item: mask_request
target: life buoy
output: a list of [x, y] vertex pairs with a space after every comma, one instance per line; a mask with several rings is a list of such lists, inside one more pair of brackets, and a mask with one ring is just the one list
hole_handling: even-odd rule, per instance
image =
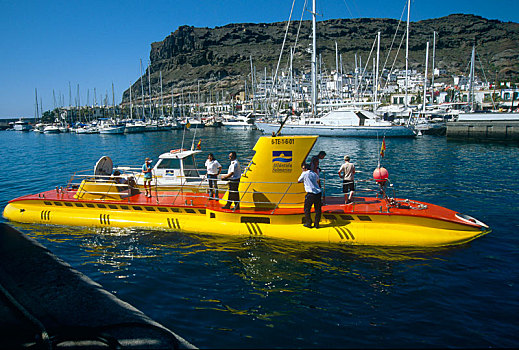
[[383, 167], [378, 167], [374, 170], [373, 175], [373, 177], [376, 182], [383, 185], [388, 179], [388, 171]]
[[186, 151], [186, 149], [174, 149], [176, 150], [171, 150], [170, 153], [177, 153], [182, 151]]

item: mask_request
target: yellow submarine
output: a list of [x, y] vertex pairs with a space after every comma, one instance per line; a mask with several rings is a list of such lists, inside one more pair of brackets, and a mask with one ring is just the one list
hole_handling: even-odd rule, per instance
[[261, 136], [254, 147], [255, 154], [244, 170], [239, 186], [240, 208], [236, 210], [222, 208], [227, 203], [228, 191], [218, 200], [210, 200], [208, 193], [186, 186], [179, 189], [171, 189], [154, 186], [151, 198], [146, 197], [140, 190], [110, 177], [97, 174], [82, 177], [79, 182], [74, 176], [66, 187], [12, 199], [4, 209], [3, 217], [13, 222], [96, 227], [133, 227], [170, 230], [188, 233], [203, 233], [268, 237], [301, 241], [339, 243], [356, 245], [435, 247], [463, 244], [492, 231], [489, 227], [475, 218], [432, 204], [411, 200], [388, 197], [382, 183], [374, 196], [366, 197], [356, 196], [352, 204], [345, 204], [342, 196], [324, 198], [320, 228], [308, 228], [303, 226], [304, 216], [303, 210], [305, 193], [303, 184], [297, 182], [301, 169], [301, 165], [307, 158], [318, 136]]

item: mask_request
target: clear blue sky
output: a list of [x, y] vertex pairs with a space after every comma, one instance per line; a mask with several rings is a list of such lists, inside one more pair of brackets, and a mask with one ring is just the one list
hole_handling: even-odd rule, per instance
[[[42, 100], [44, 110], [53, 109], [53, 89], [56, 95], [64, 95], [66, 105], [69, 101], [69, 81], [71, 86], [73, 104], [79, 83], [81, 104], [86, 104], [87, 90], [90, 90], [90, 104], [93, 100], [94, 87], [99, 100], [107, 92], [111, 103], [111, 87], [113, 82], [116, 103], [120, 102], [122, 94], [140, 75], [139, 58], [145, 66], [149, 59], [150, 43], [162, 40], [181, 25], [190, 25], [198, 27], [212, 27], [235, 23], [251, 22], [255, 23], [287, 21], [293, 0], [169, 0], [128, 0], [124, 1], [98, 0], [81, 1], [75, 0], [0, 0], [0, 65], [1, 69], [0, 98], [0, 118], [33, 117], [36, 87]], [[519, 22], [519, 0], [413, 0], [411, 4], [411, 21], [440, 17], [455, 13], [467, 13], [479, 15], [489, 19]], [[318, 0], [319, 20], [334, 18], [400, 18], [407, 0]], [[300, 18], [304, 0], [296, 0], [294, 14], [296, 20]], [[304, 19], [311, 18], [307, 12]]]

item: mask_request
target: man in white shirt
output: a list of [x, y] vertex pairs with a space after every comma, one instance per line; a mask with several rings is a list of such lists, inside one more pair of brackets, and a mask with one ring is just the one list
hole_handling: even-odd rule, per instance
[[226, 205], [221, 208], [225, 209], [230, 209], [231, 203], [232, 201], [234, 204], [234, 210], [239, 210], [240, 195], [238, 191], [241, 174], [241, 170], [237, 157], [236, 152], [232, 151], [229, 155], [229, 158], [231, 162], [227, 174], [222, 176], [222, 179], [229, 179], [229, 191], [228, 200]]
[[299, 183], [303, 183], [306, 192], [304, 205], [305, 221], [304, 226], [310, 228], [312, 227], [311, 212], [312, 205], [314, 206], [315, 212], [315, 220], [314, 227], [319, 229], [319, 224], [321, 216], [322, 198], [322, 191], [319, 184], [319, 176], [314, 172], [309, 169], [310, 167], [306, 163], [302, 163], [302, 169], [303, 171], [298, 180]]
[[209, 200], [218, 199], [218, 190], [217, 179], [221, 172], [222, 168], [221, 164], [215, 159], [213, 154], [209, 152], [208, 157], [205, 164], [207, 171], [207, 175], [209, 186], [210, 195], [209, 196]]

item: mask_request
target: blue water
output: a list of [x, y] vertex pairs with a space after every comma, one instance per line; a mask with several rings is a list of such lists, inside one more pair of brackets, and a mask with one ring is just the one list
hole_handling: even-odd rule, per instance
[[[519, 151], [517, 145], [453, 142], [441, 137], [425, 137], [409, 140], [386, 139], [386, 156], [382, 160], [400, 197], [430, 202], [473, 216], [491, 226], [494, 232], [462, 246], [438, 249], [407, 249], [310, 244], [262, 238], [222, 237], [205, 234], [119, 229], [101, 229], [12, 224], [40, 242], [61, 258], [121, 298], [201, 348], [358, 348], [519, 347], [519, 203]], [[180, 131], [125, 135], [84, 135], [68, 134], [48, 135], [2, 131], [0, 135], [0, 151], [4, 172], [0, 194], [1, 208], [12, 198], [65, 185], [74, 171], [91, 170], [100, 156], [109, 155], [116, 165], [140, 166], [147, 155], [156, 160], [160, 153], [181, 147], [183, 135]], [[320, 138], [312, 154], [324, 149], [328, 155], [321, 163], [327, 177], [326, 194], [340, 194], [340, 180], [336, 175], [344, 155], [348, 154], [357, 167], [357, 179], [368, 179], [377, 164], [380, 140]], [[185, 134], [185, 146], [201, 139], [203, 151], [213, 152], [225, 169], [228, 165], [227, 153], [235, 149], [242, 163], [252, 157], [252, 148], [260, 133], [208, 129]]]

